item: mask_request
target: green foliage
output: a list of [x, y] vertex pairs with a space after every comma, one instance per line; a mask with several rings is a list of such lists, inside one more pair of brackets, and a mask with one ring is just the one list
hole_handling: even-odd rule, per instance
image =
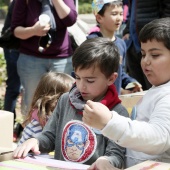
[[[6, 76], [6, 65], [5, 60], [3, 54], [0, 53], [0, 86], [3, 86], [5, 84]], [[2, 110], [4, 105], [4, 101], [3, 96], [0, 96], [0, 110]]]
[[1, 9], [4, 10], [7, 14], [8, 6], [2, 6]]
[[92, 0], [79, 0], [79, 3], [87, 3], [91, 4], [92, 2]]
[[6, 63], [4, 57], [4, 55], [2, 54], [0, 54], [0, 84], [1, 86], [3, 82], [4, 83], [6, 79]]
[[83, 14], [92, 13], [92, 10], [91, 3], [83, 3], [81, 4], [80, 2], [79, 6], [78, 10], [79, 8], [79, 14]]
[[4, 6], [8, 6], [10, 2], [10, 0], [0, 0], [0, 7]]
[[4, 106], [4, 100], [0, 98], [0, 110], [3, 110]]
[[0, 1], [0, 19], [4, 19], [6, 16], [8, 8], [7, 2], [4, 0], [5, 1], [1, 0]]

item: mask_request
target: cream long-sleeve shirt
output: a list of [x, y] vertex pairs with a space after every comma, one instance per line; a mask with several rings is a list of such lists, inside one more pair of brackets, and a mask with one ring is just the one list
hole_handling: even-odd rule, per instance
[[136, 116], [134, 120], [122, 116], [117, 114], [116, 112], [112, 111], [113, 115], [112, 119], [107, 124], [102, 131], [103, 135], [115, 141], [119, 145], [127, 148], [126, 155], [126, 167], [129, 167], [143, 161], [148, 160], [155, 160], [163, 162], [167, 162], [170, 163], [170, 82], [156, 87], [154, 86], [148, 90], [148, 91], [141, 100], [137, 103], [136, 108]]

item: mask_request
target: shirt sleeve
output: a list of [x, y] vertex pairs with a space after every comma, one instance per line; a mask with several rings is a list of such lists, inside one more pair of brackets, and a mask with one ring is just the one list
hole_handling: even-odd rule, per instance
[[125, 152], [125, 148], [120, 146], [111, 140], [108, 140], [105, 153], [104, 155], [114, 167], [120, 168], [124, 167]]
[[113, 115], [113, 117], [103, 129], [102, 134], [113, 140], [119, 145], [136, 151], [143, 152], [147, 154], [160, 154], [164, 152], [170, 148], [170, 112], [169, 97], [165, 97], [159, 101], [153, 111], [148, 122], [135, 120], [118, 115], [116, 112], [112, 111]]
[[74, 2], [73, 0], [64, 0], [65, 4], [70, 8], [70, 11], [69, 15], [68, 15], [64, 18], [61, 20], [63, 24], [67, 27], [71, 26], [76, 22], [77, 18], [77, 14]]
[[59, 101], [58, 100], [57, 106], [54, 111], [52, 115], [51, 115], [43, 129], [42, 133], [37, 137], [37, 138], [39, 142], [39, 147], [41, 152], [50, 152], [54, 150], [55, 144], [56, 130], [57, 114], [57, 110]]
[[36, 137], [42, 132], [42, 128], [37, 120], [33, 119], [24, 129], [22, 133], [22, 136], [18, 143], [18, 146], [22, 144], [24, 142], [30, 138]]

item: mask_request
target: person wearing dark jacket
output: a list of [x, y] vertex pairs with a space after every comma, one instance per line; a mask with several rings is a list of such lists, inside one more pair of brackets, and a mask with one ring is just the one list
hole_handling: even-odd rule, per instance
[[[3, 48], [5, 60], [6, 60], [7, 82], [6, 80], [6, 89], [4, 101], [4, 110], [9, 111], [14, 113], [14, 123], [15, 125], [16, 113], [15, 109], [16, 107], [16, 102], [20, 92], [21, 85], [19, 76], [17, 70], [17, 61], [19, 56], [19, 52], [18, 50]], [[4, 25], [2, 29], [2, 34], [10, 27], [11, 23], [12, 13], [15, 1], [16, 0], [13, 0], [10, 4], [9, 6], [7, 15], [5, 19]], [[19, 136], [23, 128], [22, 127], [18, 122], [15, 127], [18, 127], [14, 129], [14, 136], [13, 140], [16, 141], [18, 136]]]
[[168, 0], [129, 0], [129, 16], [126, 28], [125, 28], [123, 33], [124, 37], [123, 37], [127, 45], [127, 54], [126, 58], [127, 70], [130, 76], [134, 77], [142, 86], [143, 90], [148, 90], [151, 86], [151, 85], [147, 80], [142, 71], [140, 64], [141, 57], [140, 50], [140, 44], [138, 38], [138, 34], [144, 25], [145, 25], [151, 21], [158, 18], [166, 17], [170, 16], [170, 1]]

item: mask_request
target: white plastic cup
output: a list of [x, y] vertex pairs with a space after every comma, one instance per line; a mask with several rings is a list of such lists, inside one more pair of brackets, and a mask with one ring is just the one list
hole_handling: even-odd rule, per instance
[[39, 17], [40, 24], [41, 26], [45, 26], [45, 25], [49, 24], [50, 20], [50, 17], [46, 14], [41, 14]]

